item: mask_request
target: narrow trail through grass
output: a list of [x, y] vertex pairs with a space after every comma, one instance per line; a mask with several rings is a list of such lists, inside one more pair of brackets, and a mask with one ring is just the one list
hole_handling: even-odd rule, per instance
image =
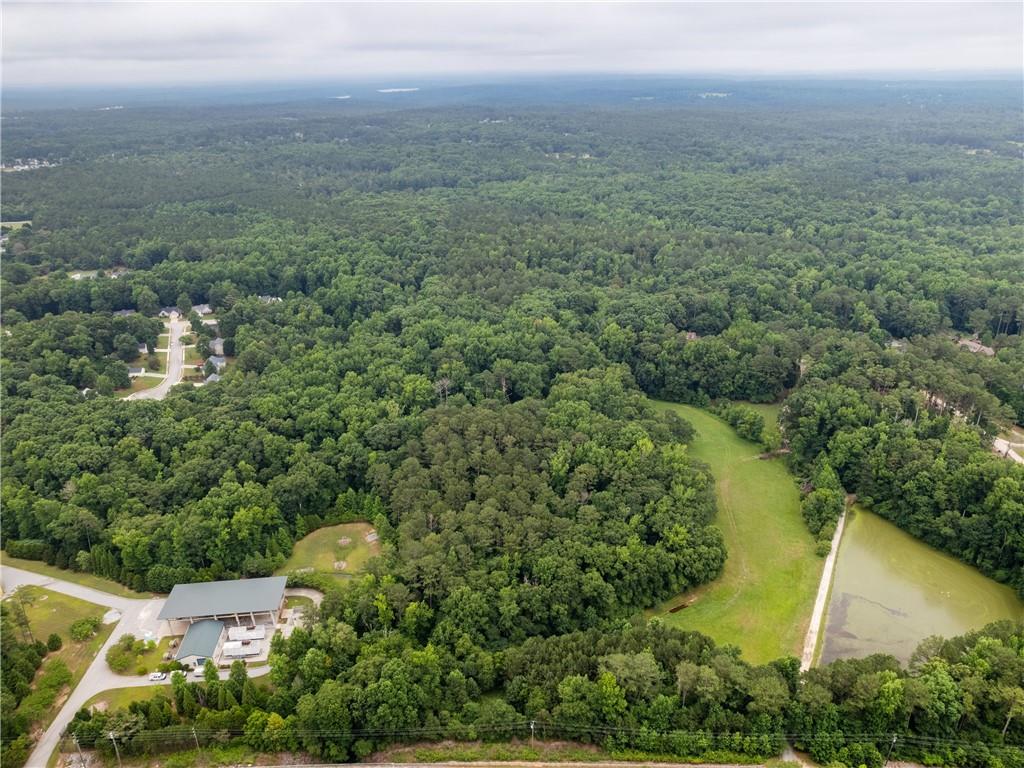
[[[696, 427], [697, 435], [689, 449], [694, 456], [708, 463], [715, 478], [719, 524], [729, 552], [723, 574], [712, 583], [663, 603], [648, 613], [682, 629], [699, 630], [719, 642], [737, 645], [748, 659], [758, 664], [785, 655], [800, 656], [824, 562], [814, 553], [815, 544], [799, 513], [799, 493], [794, 479], [780, 459], [762, 460], [760, 446], [740, 438], [728, 424], [704, 410], [688, 406], [655, 401], [655, 408], [674, 410]], [[778, 406], [755, 406], [769, 424], [775, 424]], [[687, 606], [673, 613], [669, 610], [682, 604]]]

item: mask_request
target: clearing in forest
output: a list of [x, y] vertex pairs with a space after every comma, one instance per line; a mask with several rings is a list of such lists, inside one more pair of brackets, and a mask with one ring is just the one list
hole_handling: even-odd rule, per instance
[[[364, 522], [356, 522], [324, 527], [312, 532], [295, 543], [292, 555], [276, 573], [282, 575], [298, 571], [311, 571], [343, 576], [358, 573], [369, 559], [380, 553], [380, 543], [375, 536], [373, 526]], [[344, 567], [337, 566], [344, 562]]]
[[[728, 555], [722, 575], [715, 581], [663, 603], [649, 613], [685, 630], [698, 630], [719, 642], [738, 646], [752, 663], [761, 663], [786, 655], [799, 657], [808, 625], [824, 561], [815, 554], [815, 542], [801, 518], [797, 483], [780, 459], [761, 460], [762, 447], [738, 437], [729, 425], [708, 412], [693, 407], [656, 401], [654, 407], [674, 410], [693, 425], [697, 432], [690, 449], [693, 455], [708, 464], [715, 478], [718, 509], [717, 523], [725, 539]], [[765, 417], [766, 425], [774, 428], [778, 406], [753, 406]]]

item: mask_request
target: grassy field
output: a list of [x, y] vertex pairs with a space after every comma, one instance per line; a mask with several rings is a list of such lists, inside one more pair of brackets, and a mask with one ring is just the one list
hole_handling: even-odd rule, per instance
[[[45, 671], [50, 664], [59, 659], [67, 665], [72, 677], [71, 688], [75, 687], [112, 631], [114, 624], [102, 625], [95, 636], [88, 641], [76, 642], [69, 637], [69, 628], [72, 623], [80, 619], [92, 616], [101, 616], [109, 609], [73, 597], [34, 586], [25, 586], [18, 590], [18, 599], [24, 596], [25, 611], [32, 634], [36, 639], [44, 641], [54, 632], [62, 637], [63, 645], [60, 650], [47, 656], [41, 669]], [[65, 697], [60, 695], [37, 724], [44, 729], [54, 719]]]
[[[358, 573], [370, 558], [378, 554], [380, 550], [379, 542], [368, 543], [364, 537], [373, 530], [371, 524], [359, 522], [342, 524], [319, 529], [307, 535], [295, 544], [292, 555], [276, 573], [280, 574], [310, 568], [317, 572], [339, 575]], [[345, 569], [339, 570], [334, 565], [343, 560], [346, 564]], [[343, 545], [339, 543], [339, 539], [350, 538], [350, 543]]]
[[71, 571], [55, 567], [41, 561], [27, 560], [9, 557], [6, 553], [0, 552], [0, 563], [9, 566], [74, 583], [119, 596], [133, 598], [142, 598], [149, 597], [150, 593], [139, 593], [114, 581], [90, 574]]
[[184, 360], [185, 364], [198, 364], [203, 362], [203, 358], [194, 346], [185, 349]]
[[[759, 460], [760, 447], [738, 437], [726, 423], [705, 411], [684, 405], [656, 402], [655, 407], [674, 410], [694, 425], [698, 433], [691, 447], [693, 455], [709, 464], [717, 482], [718, 520], [728, 548], [728, 557], [722, 576], [712, 583], [662, 604], [650, 613], [679, 628], [701, 631], [719, 642], [739, 646], [751, 662], [765, 662], [783, 655], [800, 655], [824, 561], [814, 554], [814, 540], [806, 529], [799, 511], [799, 493], [793, 478], [779, 459]], [[756, 406], [766, 419], [774, 424], [773, 406]], [[688, 606], [671, 614], [670, 610], [682, 603]]]
[[138, 376], [130, 380], [132, 385], [128, 388], [115, 390], [115, 394], [120, 397], [125, 397], [134, 393], [154, 388], [163, 382], [163, 377], [149, 376]]
[[125, 707], [134, 702], [149, 700], [157, 691], [164, 690], [170, 697], [171, 689], [170, 684], [158, 684], [152, 686], [121, 688], [104, 691], [94, 696], [85, 703], [84, 708], [89, 709], [93, 707], [98, 707], [102, 710], [112, 710]]

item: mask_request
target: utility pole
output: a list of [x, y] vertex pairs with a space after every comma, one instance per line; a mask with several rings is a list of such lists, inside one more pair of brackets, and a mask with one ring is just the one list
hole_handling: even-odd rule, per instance
[[79, 756], [80, 764], [83, 768], [85, 768], [86, 762], [81, 750], [80, 743], [77, 735], [73, 735], [73, 741]]
[[530, 740], [531, 746], [535, 745], [534, 744], [535, 736], [535, 720], [531, 720], [529, 724], [531, 733]]
[[119, 768], [122, 766], [119, 750], [115, 736], [116, 735], [112, 732], [108, 732], [108, 736], [114, 746]]
[[898, 736], [894, 734], [892, 737], [889, 749], [887, 753], [883, 767], [888, 765], [889, 759], [894, 747], [898, 740]]
[[196, 746], [197, 751], [200, 751], [200, 746], [196, 730], [194, 726], [192, 728], [192, 734], [194, 738]]

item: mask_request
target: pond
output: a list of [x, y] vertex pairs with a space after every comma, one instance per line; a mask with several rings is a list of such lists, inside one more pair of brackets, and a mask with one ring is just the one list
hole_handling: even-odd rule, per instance
[[819, 663], [824, 664], [839, 658], [863, 657], [875, 653], [888, 653], [906, 663], [920, 641], [931, 635], [955, 636], [1000, 619], [1024, 620], [1024, 604], [1012, 589], [987, 578], [975, 569], [921, 542], [875, 514], [855, 506], [849, 513], [837, 560]]

